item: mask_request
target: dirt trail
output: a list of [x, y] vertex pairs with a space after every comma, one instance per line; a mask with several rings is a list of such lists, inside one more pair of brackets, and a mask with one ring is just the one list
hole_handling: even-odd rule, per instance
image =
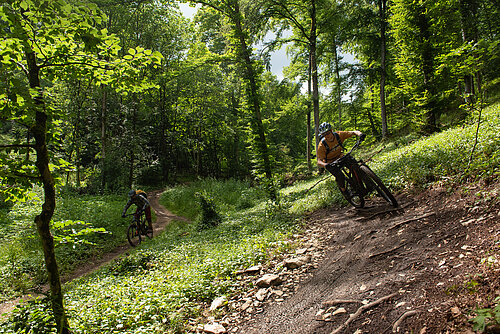
[[[323, 257], [316, 269], [309, 270], [308, 276], [295, 286], [295, 292], [285, 299], [270, 298], [258, 314], [246, 315], [246, 320], [232, 326], [238, 333], [294, 334], [333, 333], [442, 333], [471, 333], [470, 315], [466, 312], [480, 302], [487, 306], [487, 298], [500, 295], [500, 266], [498, 262], [487, 272], [481, 272], [481, 259], [494, 250], [499, 254], [498, 244], [500, 239], [499, 190], [498, 185], [480, 190], [493, 192], [494, 201], [477, 204], [475, 196], [450, 195], [442, 189], [429, 191], [416, 198], [398, 195], [401, 208], [397, 211], [379, 200], [367, 202], [371, 206], [362, 210], [350, 209], [326, 209], [317, 211], [308, 217], [306, 235], [298, 237], [307, 245], [316, 240], [321, 240], [319, 248], [323, 250]], [[473, 274], [478, 272], [482, 275], [473, 295], [463, 287]], [[358, 314], [348, 321], [350, 314]], [[294, 279], [286, 274], [285, 279]], [[335, 315], [329, 315], [336, 311], [340, 312]]]
[[[132, 248], [125, 239], [123, 246], [122, 245], [116, 248], [111, 252], [108, 253], [99, 258], [89, 262], [79, 268], [71, 274], [62, 278], [62, 282], [65, 283], [74, 279], [85, 275], [96, 270], [102, 266], [117, 258], [128, 251]], [[159, 198], [163, 190], [159, 190], [148, 193], [148, 199], [150, 202], [152, 209], [155, 213], [156, 219], [153, 225], [153, 236], [157, 235], [163, 231], [171, 220], [186, 220], [186, 218], [174, 215], [159, 203]]]
[[[66, 275], [61, 278], [62, 283], [66, 283], [95, 271], [102, 266], [117, 258], [127, 252], [132, 248], [125, 239], [123, 244], [110, 252], [102, 255], [102, 257], [90, 260], [84, 265], [81, 266], [69, 275]], [[157, 235], [162, 232], [169, 223], [173, 220], [181, 220], [185, 222], [186, 218], [174, 215], [162, 206], [159, 202], [159, 198], [163, 190], [158, 190], [148, 193], [148, 198], [152, 208], [156, 215], [156, 219], [153, 225], [153, 235]], [[19, 302], [21, 300], [25, 300], [36, 296], [39, 294], [34, 293], [29, 295], [23, 296], [14, 300], [4, 302], [0, 304], [0, 316], [11, 311]], [[48, 291], [48, 286], [41, 287], [41, 291]]]

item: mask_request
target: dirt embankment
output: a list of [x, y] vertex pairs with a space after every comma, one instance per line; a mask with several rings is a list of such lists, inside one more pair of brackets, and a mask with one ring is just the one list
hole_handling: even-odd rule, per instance
[[[311, 254], [317, 254], [317, 249], [321, 250], [321, 260], [307, 270], [307, 275], [293, 288], [294, 292], [286, 298], [270, 295], [257, 313], [238, 315], [229, 325], [231, 331], [242, 333], [290, 334], [335, 333], [472, 333], [471, 308], [492, 306], [491, 298], [500, 295], [500, 212], [500, 186], [496, 184], [487, 188], [472, 189], [467, 193], [487, 195], [484, 199], [464, 193], [450, 193], [442, 189], [433, 189], [417, 196], [399, 195], [400, 208], [395, 210], [380, 200], [370, 200], [366, 209], [358, 210], [352, 208], [319, 210], [307, 218], [306, 234], [297, 237], [296, 241], [306, 246]], [[293, 271], [285, 270], [284, 281], [293, 279]], [[488, 266], [483, 261], [490, 261]]]

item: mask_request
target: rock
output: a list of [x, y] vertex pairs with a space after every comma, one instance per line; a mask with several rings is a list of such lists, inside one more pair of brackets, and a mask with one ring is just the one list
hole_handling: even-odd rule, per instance
[[296, 254], [300, 254], [298, 255], [305, 254], [307, 252], [308, 248], [301, 248], [296, 250]]
[[255, 275], [259, 273], [261, 271], [262, 267], [263, 266], [257, 265], [255, 266], [253, 266], [246, 269], [238, 272], [238, 274], [242, 274]]
[[203, 327], [203, 331], [206, 333], [218, 334], [225, 333], [226, 333], [226, 329], [221, 325], [217, 323], [213, 323], [215, 324], [207, 324]]
[[244, 311], [248, 309], [248, 308], [252, 306], [252, 301], [251, 299], [247, 299], [244, 304], [239, 308], [243, 311]]
[[263, 289], [259, 289], [255, 296], [256, 299], [261, 302], [264, 301], [267, 295], [267, 289], [261, 288]]
[[226, 296], [222, 296], [217, 298], [211, 303], [210, 310], [211, 311], [213, 311], [225, 304], [227, 303], [227, 298]]
[[462, 314], [461, 313], [461, 312], [459, 308], [455, 306], [456, 307], [452, 307], [451, 310], [451, 312], [454, 317], [456, 317]]
[[333, 312], [332, 311], [332, 316], [339, 314], [347, 313], [346, 309], [342, 307], [339, 308]]
[[310, 256], [300, 256], [302, 257], [298, 257], [287, 259], [284, 262], [284, 266], [289, 269], [294, 269], [298, 268], [307, 263], [310, 262], [311, 258]]
[[256, 281], [256, 285], [261, 288], [267, 288], [271, 286], [273, 286], [280, 285], [282, 282], [281, 278], [277, 275], [273, 274], [266, 274], [260, 278]]

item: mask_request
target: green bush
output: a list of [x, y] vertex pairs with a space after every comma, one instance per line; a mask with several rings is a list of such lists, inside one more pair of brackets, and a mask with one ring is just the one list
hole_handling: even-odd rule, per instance
[[215, 227], [219, 225], [222, 220], [219, 214], [216, 209], [213, 199], [206, 193], [196, 193], [195, 195], [201, 208], [201, 212], [200, 216], [197, 220], [197, 230], [203, 230]]

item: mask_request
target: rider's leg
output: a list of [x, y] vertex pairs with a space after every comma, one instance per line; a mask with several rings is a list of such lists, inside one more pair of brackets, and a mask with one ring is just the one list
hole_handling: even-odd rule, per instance
[[330, 165], [329, 165], [325, 168], [333, 175], [334, 175], [336, 182], [341, 192], [345, 192], [346, 189], [345, 184], [345, 178], [343, 174], [340, 170], [340, 169]]
[[148, 229], [152, 230], [153, 228], [152, 224], [151, 209], [149, 205], [145, 210], [145, 216], [148, 223]]

